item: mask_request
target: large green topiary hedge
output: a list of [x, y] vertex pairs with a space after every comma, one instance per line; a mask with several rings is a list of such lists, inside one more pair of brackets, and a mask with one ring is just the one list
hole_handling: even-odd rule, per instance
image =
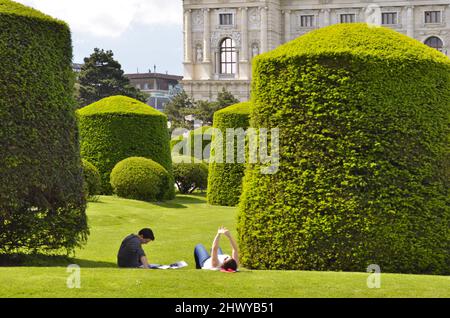
[[364, 271], [371, 264], [378, 264], [383, 272], [450, 274], [449, 129], [450, 97], [450, 60], [440, 52], [387, 28], [370, 28], [364, 24], [340, 24], [314, 31], [257, 58], [254, 65], [252, 125], [256, 127], [280, 128], [280, 148], [281, 164], [278, 174], [261, 176], [259, 164], [250, 166], [246, 172], [240, 206], [238, 228], [243, 264], [251, 268]]
[[161, 201], [169, 198], [167, 189], [174, 186], [172, 177], [162, 165], [150, 159], [141, 157], [132, 157], [121, 161], [114, 167], [111, 173], [110, 182], [115, 194], [124, 198], [148, 201]]
[[[102, 179], [103, 194], [112, 194], [112, 189], [109, 182], [112, 169], [120, 161], [130, 157], [145, 157], [160, 163], [172, 176], [172, 167], [170, 149], [170, 140], [167, 125], [167, 118], [164, 114], [141, 102], [125, 96], [113, 96], [99, 101], [83, 108], [78, 111], [80, 133], [81, 137], [81, 151], [82, 157], [90, 161], [99, 169]], [[168, 197], [174, 197], [174, 189], [170, 186]]]
[[[235, 154], [235, 163], [226, 163], [225, 160], [227, 145], [228, 142], [233, 142], [235, 150], [237, 147], [237, 137], [227, 142], [226, 133], [227, 128], [233, 128], [246, 130], [249, 126], [251, 106], [250, 101], [233, 105], [219, 111], [214, 114], [214, 128], [219, 128], [223, 136], [222, 142], [224, 158], [223, 163], [214, 162], [210, 162], [209, 170], [207, 199], [209, 204], [213, 205], [228, 206], [234, 206], [238, 204], [242, 189], [242, 179], [244, 175], [245, 164], [237, 163], [237, 159]], [[212, 151], [221, 145], [215, 145], [213, 140]]]
[[72, 250], [85, 242], [89, 233], [85, 212], [86, 204], [83, 192], [83, 183], [73, 95], [74, 76], [71, 68], [72, 50], [70, 30], [66, 24], [25, 6], [10, 1], [0, 0], [0, 193], [0, 252], [8, 252], [20, 250], [20, 252], [53, 250], [54, 253]]

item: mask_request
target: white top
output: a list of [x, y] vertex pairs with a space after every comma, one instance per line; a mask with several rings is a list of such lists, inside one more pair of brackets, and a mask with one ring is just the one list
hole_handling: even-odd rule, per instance
[[218, 257], [219, 262], [218, 267], [212, 267], [212, 258], [207, 259], [203, 265], [202, 269], [215, 270], [220, 270], [226, 258], [231, 258], [230, 256], [225, 254], [218, 255]]

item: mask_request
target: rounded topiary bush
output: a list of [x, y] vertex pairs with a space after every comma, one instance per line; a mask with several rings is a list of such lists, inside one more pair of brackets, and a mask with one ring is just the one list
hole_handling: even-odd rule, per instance
[[[212, 153], [216, 147], [223, 147], [223, 158], [222, 162], [217, 162], [213, 159], [209, 166], [210, 171], [208, 179], [208, 191], [207, 193], [208, 203], [212, 205], [229, 206], [234, 206], [238, 204], [242, 189], [242, 179], [244, 175], [245, 164], [239, 163], [236, 155], [238, 144], [238, 136], [234, 137], [234, 140], [227, 140], [226, 131], [230, 128], [246, 130], [249, 126], [251, 106], [251, 102], [243, 102], [220, 110], [214, 114], [214, 128], [220, 129], [223, 137], [219, 143], [213, 137]], [[227, 163], [226, 160], [227, 143], [234, 143], [235, 154], [234, 155], [234, 163]], [[210, 156], [214, 157], [214, 153]]]
[[55, 253], [70, 251], [84, 243], [89, 232], [85, 213], [86, 203], [84, 194], [77, 126], [74, 112], [75, 106], [73, 95], [74, 78], [71, 66], [72, 54], [71, 34], [69, 28], [64, 22], [54, 19], [35, 10], [11, 1], [0, 0], [0, 179], [0, 252], [9, 252], [20, 249], [21, 252], [51, 250]]
[[185, 156], [177, 156], [173, 158], [173, 171], [175, 182], [180, 193], [185, 194], [189, 194], [197, 190], [204, 190], [207, 188], [208, 178], [208, 165], [203, 162], [198, 160], [193, 157]]
[[[99, 169], [102, 179], [102, 193], [111, 195], [112, 191], [109, 181], [112, 169], [120, 161], [130, 157], [143, 157], [152, 159], [160, 164], [172, 175], [172, 169], [170, 149], [170, 140], [167, 125], [167, 118], [164, 114], [145, 104], [129, 97], [121, 96], [113, 96], [99, 101], [83, 108], [78, 111], [80, 133], [81, 137], [81, 153], [83, 157], [91, 162]], [[174, 197], [174, 190], [172, 186], [169, 190], [168, 197]]]
[[280, 164], [278, 174], [261, 175], [261, 165], [250, 165], [246, 171], [240, 206], [238, 228], [243, 265], [252, 268], [363, 271], [371, 264], [378, 264], [383, 272], [450, 274], [450, 269], [449, 134], [450, 92], [450, 60], [441, 53], [415, 40], [387, 28], [371, 28], [364, 24], [339, 24], [309, 33], [269, 53], [258, 56], [254, 61], [252, 126], [256, 128], [280, 128]]
[[169, 187], [173, 187], [172, 178], [164, 167], [156, 162], [150, 159], [139, 157], [131, 157], [119, 162], [112, 171], [110, 180], [114, 193], [121, 197], [131, 199], [150, 201], [159, 201], [169, 199], [167, 189]]
[[82, 163], [84, 183], [84, 188], [85, 194], [88, 199], [94, 199], [96, 195], [100, 194], [101, 190], [101, 179], [100, 174], [97, 168], [93, 164], [86, 160], [82, 158]]

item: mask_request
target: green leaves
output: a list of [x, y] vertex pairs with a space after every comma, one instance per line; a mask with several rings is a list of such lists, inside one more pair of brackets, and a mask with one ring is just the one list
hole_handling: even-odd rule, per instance
[[[169, 136], [167, 128], [167, 117], [162, 113], [136, 100], [122, 96], [115, 96], [102, 100], [77, 111], [81, 141], [81, 153], [83, 158], [93, 163], [99, 170], [102, 177], [102, 193], [111, 195], [112, 191], [110, 183], [110, 173], [117, 163], [129, 157], [143, 157], [151, 159], [160, 164], [172, 175], [172, 165], [170, 151]], [[174, 190], [171, 186], [167, 191], [171, 192], [170, 197], [174, 197]]]
[[130, 157], [118, 163], [111, 172], [111, 185], [115, 194], [124, 198], [140, 200], [152, 202], [153, 201], [160, 201], [171, 198], [169, 188], [173, 186], [172, 177], [165, 168], [153, 160], [141, 157]]
[[0, 0], [0, 96], [0, 176], [3, 181], [0, 185], [0, 251], [7, 251], [68, 253], [85, 243], [89, 232], [85, 213], [86, 203], [83, 191], [83, 182], [77, 130], [74, 113], [73, 86], [73, 73], [71, 67], [72, 51], [69, 27], [65, 23], [14, 2]]
[[196, 162], [195, 158], [190, 157], [182, 158], [174, 158], [173, 169], [174, 176], [175, 182], [181, 194], [189, 194], [193, 193], [196, 189], [204, 190], [207, 188], [208, 176], [208, 165], [203, 162]]
[[[210, 170], [208, 180], [208, 203], [212, 205], [231, 206], [237, 205], [242, 191], [242, 180], [244, 175], [245, 165], [236, 163], [222, 163], [210, 162]], [[225, 134], [223, 142], [223, 153], [226, 154], [226, 144], [231, 141], [226, 139], [226, 128], [240, 128], [247, 129], [249, 126], [249, 121], [252, 104], [247, 102], [233, 105], [219, 111], [214, 114], [214, 128], [218, 128]], [[236, 139], [234, 143], [236, 148], [237, 143]]]
[[95, 48], [93, 53], [89, 57], [84, 59], [84, 64], [78, 79], [79, 85], [79, 102], [81, 107], [91, 104], [107, 97], [118, 95], [124, 95], [138, 100], [142, 102], [146, 102], [148, 96], [132, 86], [128, 78], [124, 76], [124, 72], [121, 68], [120, 63], [114, 59], [114, 55], [112, 51], [106, 51]]
[[254, 64], [252, 127], [281, 127], [283, 132], [280, 136], [281, 170], [273, 176], [259, 175], [260, 165], [248, 165], [245, 175], [240, 205], [238, 230], [243, 263], [248, 267], [260, 269], [290, 269], [364, 271], [369, 264], [379, 264], [384, 272], [448, 274], [450, 266], [450, 195], [448, 179], [450, 168], [449, 160], [450, 66], [448, 58], [418, 42], [385, 28], [370, 29], [363, 25], [337, 25], [312, 32], [269, 53], [258, 56]]

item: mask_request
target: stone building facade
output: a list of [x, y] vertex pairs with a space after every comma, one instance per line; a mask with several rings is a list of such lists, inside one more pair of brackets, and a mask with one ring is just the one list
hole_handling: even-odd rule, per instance
[[248, 100], [250, 96], [251, 64], [254, 56], [274, 49], [280, 45], [308, 32], [315, 29], [338, 23], [369, 22], [392, 28], [433, 47], [446, 54], [450, 54], [450, 0], [289, 0], [183, 0], [184, 16], [184, 78], [182, 84], [186, 92], [195, 99], [214, 100], [223, 86], [241, 100]]

